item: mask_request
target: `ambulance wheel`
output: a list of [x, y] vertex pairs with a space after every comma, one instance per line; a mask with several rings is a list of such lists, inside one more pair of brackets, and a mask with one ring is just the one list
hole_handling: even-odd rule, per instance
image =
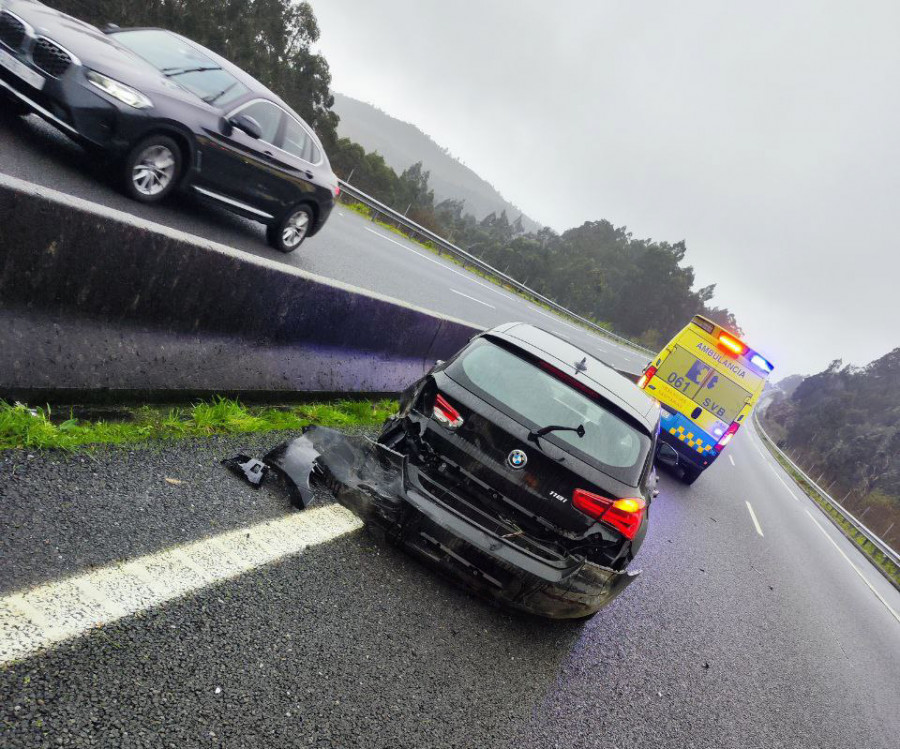
[[692, 485], [699, 477], [702, 473], [702, 471], [686, 465], [683, 469], [682, 481], [688, 485]]

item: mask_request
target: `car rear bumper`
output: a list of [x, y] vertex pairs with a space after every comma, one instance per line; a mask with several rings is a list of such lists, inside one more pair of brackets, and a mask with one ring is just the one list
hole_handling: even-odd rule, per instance
[[713, 464], [719, 455], [713, 450], [702, 455], [676, 436], [661, 430], [659, 437], [660, 440], [673, 447], [678, 454], [679, 460], [679, 465], [683, 466], [686, 464], [696, 471], [703, 471]]
[[617, 571], [588, 561], [580, 556], [543, 553], [540, 543], [526, 539], [527, 544], [471, 520], [423, 488], [415, 467], [409, 466], [406, 457], [380, 444], [325, 429], [311, 428], [300, 438], [289, 443], [275, 469], [287, 467], [301, 491], [308, 490], [307, 475], [318, 475], [335, 493], [338, 500], [366, 522], [383, 528], [386, 536], [473, 591], [518, 610], [554, 619], [588, 617], [615, 598], [638, 576], [637, 572]]

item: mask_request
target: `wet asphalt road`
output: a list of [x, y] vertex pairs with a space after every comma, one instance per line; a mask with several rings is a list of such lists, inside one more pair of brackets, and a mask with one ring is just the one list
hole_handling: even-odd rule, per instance
[[[893, 747], [900, 727], [895, 703], [900, 679], [900, 625], [832, 544], [842, 549], [895, 611], [900, 598], [807, 501], [792, 497], [747, 431], [736, 439], [729, 455], [691, 488], [666, 475], [638, 563], [644, 574], [615, 602], [588, 623], [556, 623], [505, 613], [463, 592], [364, 530], [102, 628], [0, 670], [4, 747], [65, 746], [144, 747], [424, 747]], [[104, 448], [90, 455], [4, 453], [0, 458], [3, 500], [1, 593], [202, 537], [294, 512], [278, 490], [252, 490], [226, 473], [217, 461], [241, 449], [256, 455], [278, 438], [255, 436], [129, 450]], [[764, 537], [755, 530], [744, 501], [750, 498]]]
[[486, 328], [514, 320], [532, 323], [559, 334], [617, 368], [639, 371], [646, 363], [647, 356], [619, 346], [538, 307], [377, 226], [341, 206], [337, 206], [325, 227], [293, 254], [285, 255], [267, 246], [262, 225], [237, 216], [185, 194], [162, 206], [143, 206], [127, 199], [117, 190], [105, 166], [93, 161], [84, 151], [39, 118], [32, 116], [24, 119], [0, 118], [0, 172], [46, 186], [257, 255], [453, 316]]
[[[623, 596], [588, 623], [555, 623], [509, 615], [467, 595], [364, 531], [352, 534], [101, 628], [1, 670], [2, 747], [71, 746], [135, 747], [399, 747], [894, 747], [900, 731], [897, 705], [900, 675], [900, 596], [810, 503], [784, 485], [785, 475], [761, 454], [752, 430], [745, 430], [712, 469], [690, 488], [664, 475], [646, 541], [636, 562], [644, 574]], [[257, 455], [276, 438], [257, 437], [75, 455], [0, 453], [0, 594], [294, 512], [280, 494], [267, 488], [256, 493], [226, 474], [217, 461], [243, 448]], [[641, 359], [547, 317], [522, 301], [402, 245], [351, 214], [336, 214], [327, 228], [295, 257], [278, 256], [263, 245], [260, 227], [190, 201], [146, 210], [118, 196], [71, 143], [31, 118], [21, 123], [0, 122], [0, 170], [316, 272], [487, 325], [519, 318], [556, 329], [616, 364]]]

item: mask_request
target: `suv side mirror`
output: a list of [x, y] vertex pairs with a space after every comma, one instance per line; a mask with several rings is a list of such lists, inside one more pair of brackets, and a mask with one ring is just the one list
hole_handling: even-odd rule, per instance
[[243, 132], [251, 138], [258, 139], [261, 137], [262, 133], [261, 127], [255, 119], [245, 114], [239, 114], [229, 120], [229, 124], [233, 127]]
[[673, 468], [677, 466], [679, 461], [677, 452], [672, 446], [666, 443], [660, 443], [657, 449], [656, 459], [660, 464], [670, 468]]

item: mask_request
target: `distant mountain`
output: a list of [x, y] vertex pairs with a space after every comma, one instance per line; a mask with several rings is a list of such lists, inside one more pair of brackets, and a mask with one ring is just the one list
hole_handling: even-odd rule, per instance
[[[429, 185], [434, 190], [436, 203], [446, 199], [464, 200], [464, 212], [473, 214], [479, 220], [490, 214], [505, 210], [511, 223], [523, 212], [506, 200], [494, 187], [456, 159], [415, 126], [397, 119], [371, 105], [335, 92], [334, 111], [341, 117], [337, 133], [358, 143], [368, 151], [377, 151], [398, 174], [410, 166], [421, 161], [425, 170], [430, 172]], [[523, 226], [528, 231], [538, 230], [541, 225], [523, 214]]]

